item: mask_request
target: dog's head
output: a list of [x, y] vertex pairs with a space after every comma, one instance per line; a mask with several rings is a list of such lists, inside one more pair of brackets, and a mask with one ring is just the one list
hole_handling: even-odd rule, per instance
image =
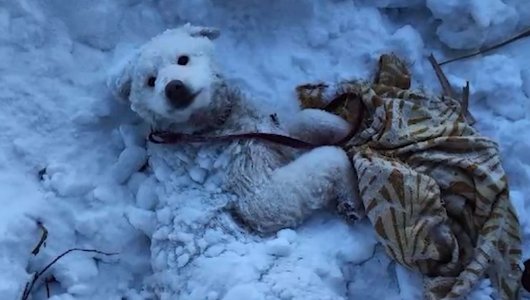
[[115, 96], [129, 102], [132, 110], [139, 114], [145, 120], [153, 124], [159, 123], [172, 124], [185, 124], [195, 112], [206, 109], [211, 105], [213, 89], [220, 80], [213, 59], [213, 40], [219, 36], [219, 30], [212, 28], [198, 27], [187, 24], [179, 28], [168, 30], [155, 37], [140, 48], [126, 63], [111, 74], [107, 83]]

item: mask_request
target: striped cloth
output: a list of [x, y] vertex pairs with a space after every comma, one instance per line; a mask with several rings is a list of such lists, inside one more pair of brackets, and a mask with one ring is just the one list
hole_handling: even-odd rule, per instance
[[[388, 255], [404, 266], [423, 273], [426, 299], [459, 299], [469, 293], [483, 277], [488, 276], [496, 289], [498, 299], [519, 299], [521, 246], [520, 226], [509, 197], [507, 181], [499, 156], [498, 146], [494, 141], [482, 136], [465, 121], [458, 101], [445, 97], [429, 96], [425, 92], [410, 90], [410, 74], [399, 58], [392, 54], [381, 57], [374, 83], [350, 81], [332, 85], [323, 83], [298, 86], [297, 93], [303, 108], [321, 108], [335, 113], [352, 122], [363, 115], [361, 130], [344, 146], [353, 162], [358, 178], [359, 190], [367, 215]], [[348, 206], [339, 204], [339, 211], [348, 216]], [[334, 105], [326, 107], [333, 100]]]

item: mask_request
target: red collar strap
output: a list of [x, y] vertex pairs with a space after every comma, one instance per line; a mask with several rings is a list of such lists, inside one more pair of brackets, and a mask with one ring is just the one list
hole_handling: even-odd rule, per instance
[[166, 131], [153, 131], [150, 133], [148, 138], [150, 142], [158, 144], [194, 143], [217, 142], [224, 142], [245, 139], [258, 139], [294, 148], [303, 149], [309, 149], [321, 146], [343, 146], [355, 135], [360, 128], [364, 117], [364, 105], [360, 102], [361, 106], [357, 117], [357, 121], [352, 130], [347, 136], [338, 142], [330, 144], [314, 144], [295, 138], [283, 135], [271, 133], [255, 132], [234, 134], [218, 136], [212, 136], [178, 133]]
[[149, 134], [149, 141], [153, 143], [160, 144], [192, 143], [217, 142], [222, 142], [246, 139], [258, 139], [295, 148], [314, 148], [320, 146], [291, 137], [277, 134], [257, 132], [236, 134], [217, 136], [204, 136], [189, 134], [178, 133], [163, 131], [154, 131]]

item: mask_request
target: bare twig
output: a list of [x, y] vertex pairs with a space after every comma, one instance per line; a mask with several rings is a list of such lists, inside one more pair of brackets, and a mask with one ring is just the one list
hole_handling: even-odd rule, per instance
[[482, 48], [477, 51], [467, 55], [465, 55], [445, 61], [439, 64], [440, 66], [446, 64], [456, 61], [468, 58], [494, 50], [511, 43], [522, 38], [530, 36], [530, 28], [507, 40], [489, 47]]
[[47, 228], [43, 225], [41, 221], [37, 221], [37, 224], [42, 231], [42, 234], [40, 239], [38, 243], [32, 251], [31, 253], [34, 255], [36, 255], [39, 253], [41, 246], [45, 244], [46, 241], [48, 236], [48, 232]]
[[54, 259], [40, 271], [35, 273], [32, 280], [26, 284], [21, 300], [26, 300], [28, 299], [35, 284], [40, 277], [59, 260], [68, 254], [75, 251], [82, 252], [87, 252], [105, 255], [108, 256], [116, 255], [119, 253], [108, 253], [97, 250], [89, 249], [73, 248], [64, 252], [58, 256]]
[[468, 110], [469, 102], [469, 96], [470, 90], [469, 81], [466, 81], [466, 86], [463, 87], [463, 93], [462, 104], [462, 108], [463, 112], [466, 112]]
[[52, 276], [45, 278], [45, 285], [47, 298], [50, 298], [51, 295], [50, 290], [49, 284], [56, 281], [55, 277], [52, 274]]
[[[22, 299], [27, 299], [28, 295], [27, 297], [26, 294], [29, 288], [30, 284], [30, 282], [28, 281], [25, 286], [23, 294]], [[33, 277], [35, 277], [36, 274], [35, 273]]]
[[471, 126], [475, 123], [475, 119], [471, 114], [469, 111], [469, 100], [470, 88], [469, 81], [466, 81], [466, 85], [463, 89], [462, 103], [461, 104], [462, 110], [462, 114]]
[[[453, 89], [450, 84], [448, 80], [440, 66], [440, 65], [436, 60], [433, 54], [429, 55], [429, 60], [438, 78], [443, 90], [443, 94], [453, 99]], [[471, 114], [468, 109], [469, 105], [469, 94], [470, 92], [469, 81], [466, 81], [466, 85], [463, 90], [462, 98], [460, 102], [461, 108], [461, 114], [466, 121], [471, 125], [475, 122], [474, 118]]]
[[45, 285], [47, 298], [51, 297], [50, 296], [50, 292], [49, 283], [50, 281], [47, 279], [45, 279]]
[[436, 74], [441, 85], [443, 90], [443, 94], [447, 96], [452, 98], [453, 94], [453, 90], [450, 84], [433, 54], [429, 55], [429, 60]]

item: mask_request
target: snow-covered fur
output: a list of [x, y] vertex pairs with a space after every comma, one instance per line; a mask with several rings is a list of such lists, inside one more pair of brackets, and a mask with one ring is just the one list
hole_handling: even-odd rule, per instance
[[[212, 251], [220, 255], [237, 239], [239, 243], [260, 238], [245, 233], [248, 228], [266, 234], [285, 228], [297, 226], [317, 210], [335, 205], [339, 202], [348, 202], [355, 206], [359, 203], [355, 193], [353, 169], [345, 153], [340, 148], [327, 146], [300, 153], [288, 147], [262, 141], [249, 139], [222, 143], [186, 144], [166, 145], [148, 144], [149, 164], [155, 176], [142, 184], [156, 186], [158, 200], [154, 230], [146, 230], [146, 234], [152, 234], [152, 254], [155, 273], [155, 286], [171, 295], [178, 294], [185, 300], [186, 281], [196, 277], [223, 283], [223, 287], [232, 280], [238, 284], [238, 274], [194, 274], [205, 259], [212, 258]], [[108, 82], [115, 95], [130, 103], [130, 107], [153, 128], [205, 135], [223, 135], [244, 132], [268, 132], [294, 136], [318, 143], [333, 142], [345, 136], [351, 130], [347, 122], [333, 115], [317, 110], [303, 110], [286, 126], [257, 109], [249, 98], [234, 87], [228, 86], [215, 66], [212, 41], [220, 34], [214, 29], [186, 25], [179, 28], [167, 31], [156, 37], [139, 49], [127, 63], [117, 70]], [[188, 89], [175, 97], [167, 86], [176, 81], [183, 84], [178, 89]], [[204, 299], [208, 295], [197, 291], [188, 291], [189, 299]], [[205, 285], [205, 291], [220, 287], [211, 282]], [[144, 197], [141, 186], [137, 197]], [[167, 273], [180, 275], [178, 280]], [[215, 245], [225, 250], [212, 250]]]

